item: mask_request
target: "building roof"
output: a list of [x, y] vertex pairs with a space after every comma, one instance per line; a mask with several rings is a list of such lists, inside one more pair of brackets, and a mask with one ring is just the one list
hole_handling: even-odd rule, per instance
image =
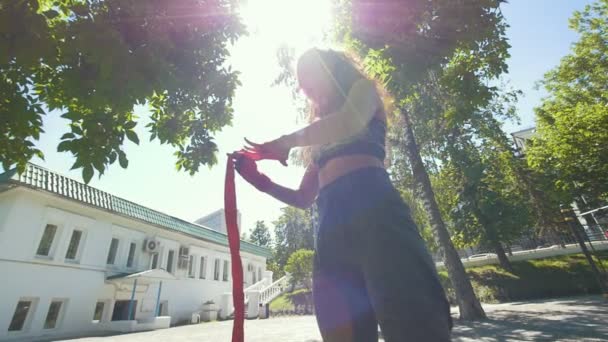
[[526, 139], [528, 139], [534, 136], [536, 132], [536, 127], [531, 127], [523, 129], [511, 133], [512, 136], [521, 138]]
[[[145, 222], [167, 230], [186, 234], [190, 236], [222, 245], [228, 246], [227, 235], [209, 228], [177, 218], [110, 194], [44, 168], [34, 164], [28, 163], [25, 171], [20, 175], [15, 168], [0, 175], [0, 188], [8, 186], [22, 186], [48, 192], [129, 218]], [[272, 256], [269, 249], [241, 240], [240, 245], [242, 251], [266, 257]]]

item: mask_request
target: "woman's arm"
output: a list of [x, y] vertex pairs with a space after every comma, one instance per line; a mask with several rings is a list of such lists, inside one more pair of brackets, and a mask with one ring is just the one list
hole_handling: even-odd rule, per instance
[[318, 170], [316, 166], [310, 164], [307, 168], [302, 178], [299, 188], [295, 190], [287, 188], [273, 182], [272, 182], [265, 192], [280, 201], [292, 206], [304, 209], [310, 207], [314, 201], [318, 193]]
[[347, 96], [345, 103], [339, 111], [322, 118], [291, 134], [278, 138], [290, 147], [318, 145], [334, 142], [353, 135], [361, 131], [373, 117], [378, 109], [382, 106], [382, 102], [372, 81], [365, 79], [361, 79], [352, 86]]

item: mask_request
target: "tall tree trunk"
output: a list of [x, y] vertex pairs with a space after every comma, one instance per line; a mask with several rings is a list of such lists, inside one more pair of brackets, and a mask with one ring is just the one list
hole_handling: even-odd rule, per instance
[[565, 213], [565, 218], [566, 222], [572, 231], [586, 259], [589, 264], [592, 271], [597, 280], [601, 290], [603, 294], [608, 294], [608, 287], [605, 280], [603, 275], [599, 270], [593, 258], [586, 245], [585, 240], [584, 234], [577, 226], [573, 221], [577, 219], [572, 214], [572, 209], [562, 209], [562, 213]]
[[508, 254], [508, 256], [513, 256], [512, 247], [510, 243], [506, 245], [506, 250]]
[[501, 243], [497, 233], [488, 221], [487, 216], [485, 216], [477, 206], [474, 206], [475, 215], [482, 226], [490, 243], [498, 258], [500, 266], [508, 272], [513, 273], [513, 269], [511, 264], [509, 260]]
[[493, 239], [492, 242], [493, 248], [495, 252], [496, 253], [500, 264], [502, 268], [511, 273], [514, 273], [512, 266], [510, 262], [502, 245], [498, 239]]
[[455, 291], [460, 313], [460, 318], [464, 320], [475, 320], [487, 318], [485, 313], [475, 293], [458, 254], [453, 245], [440, 213], [431, 184], [430, 179], [422, 161], [410, 121], [409, 114], [404, 108], [401, 111], [405, 126], [404, 134], [406, 149], [412, 170], [414, 179], [420, 191], [425, 209], [429, 217], [429, 221], [433, 232], [434, 238], [443, 253], [445, 266]]
[[540, 231], [546, 231], [546, 234], [553, 243], [559, 245], [563, 248], [566, 247], [564, 242], [559, 233], [560, 231], [559, 227], [552, 218], [556, 215], [557, 208], [555, 208], [555, 212], [550, 212], [552, 211], [543, 204], [545, 203], [549, 203], [544, 194], [535, 187], [530, 177], [530, 171], [523, 168], [519, 164], [515, 163], [514, 165], [514, 169], [519, 179], [522, 183], [530, 199], [535, 215], [537, 219], [537, 223], [541, 225]]

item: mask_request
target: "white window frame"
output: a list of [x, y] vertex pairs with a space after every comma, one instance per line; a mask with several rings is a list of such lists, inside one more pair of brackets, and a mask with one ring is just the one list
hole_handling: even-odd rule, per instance
[[193, 279], [196, 278], [196, 262], [197, 256], [192, 254], [190, 254], [188, 260], [188, 266], [187, 273], [188, 277]]
[[[39, 297], [20, 297], [16, 302], [13, 308], [12, 313], [8, 322], [7, 331], [8, 335], [17, 335], [22, 334], [28, 332], [30, 328], [36, 312], [39, 301]], [[8, 331], [13, 318], [19, 302], [22, 301], [30, 301], [31, 305], [29, 309], [25, 319], [21, 330]]]
[[[165, 270], [170, 273], [173, 274], [175, 273], [176, 269], [176, 262], [178, 257], [175, 249], [168, 249], [167, 252], [166, 265]], [[171, 262], [171, 270], [169, 270], [169, 256], [171, 253], [172, 252], [173, 252], [173, 256]]]
[[223, 282], [227, 282], [230, 281], [230, 270], [229, 272], [230, 266], [230, 262], [227, 260], [223, 260], [222, 267], [222, 280]]
[[199, 279], [206, 279], [206, 272], [207, 274], [206, 266], [208, 257], [206, 256], [200, 256], [199, 259]]
[[[96, 324], [102, 322], [106, 322], [108, 319], [107, 315], [108, 315], [111, 303], [111, 300], [107, 299], [98, 299], [95, 303], [94, 307], [93, 308], [93, 312], [92, 323]], [[103, 303], [103, 307], [100, 320], [95, 320], [95, 310], [98, 303]]]
[[213, 280], [216, 281], [220, 281], [221, 269], [220, 271], [221, 265], [220, 260], [219, 258], [215, 258], [214, 263], [214, 275]]
[[[54, 330], [60, 328], [63, 322], [63, 318], [69, 301], [67, 298], [52, 298], [49, 302], [49, 304], [46, 313], [44, 317], [42, 328], [43, 331], [49, 331]], [[55, 322], [55, 325], [51, 328], [46, 328], [46, 324], [50, 308], [53, 302], [60, 302], [61, 304], [57, 318]]]
[[[110, 243], [107, 250], [106, 259], [106, 265], [113, 267], [118, 267], [120, 259], [119, 257], [121, 244], [121, 239], [117, 236], [112, 236]], [[116, 247], [116, 251], [114, 255], [113, 261], [114, 262], [110, 263], [108, 261], [110, 254], [112, 243], [112, 242], [115, 238], [118, 242]]]
[[[161, 267], [160, 263], [161, 261], [161, 256], [159, 252], [152, 252], [154, 253], [150, 253], [150, 259], [149, 268], [150, 270], [155, 269], [160, 269]], [[155, 255], [156, 257], [156, 267], [153, 267], [154, 259]]]
[[[63, 230], [63, 226], [57, 222], [53, 221], [46, 221], [43, 225], [38, 235], [37, 242], [34, 247], [34, 254], [36, 258], [40, 259], [53, 260], [55, 256], [61, 238], [61, 234]], [[56, 230], [47, 255], [42, 255], [38, 254], [38, 250], [46, 229], [49, 225], [55, 226]]]
[[[128, 269], [133, 269], [137, 268], [138, 256], [139, 258], [138, 250], [139, 244], [134, 240], [130, 240], [128, 246], [126, 253], [126, 257], [125, 266]], [[130, 251], [131, 245], [135, 245], [134, 250], [132, 264], [131, 266], [128, 265], [129, 259], [129, 253]]]
[[[70, 263], [80, 263], [81, 257], [83, 252], [87, 234], [87, 230], [80, 227], [75, 227], [69, 231], [68, 238], [66, 242], [64, 257], [64, 261]], [[81, 235], [79, 243], [77, 247], [76, 254], [74, 259], [67, 259], [67, 255], [69, 247], [74, 231], [80, 231]]]

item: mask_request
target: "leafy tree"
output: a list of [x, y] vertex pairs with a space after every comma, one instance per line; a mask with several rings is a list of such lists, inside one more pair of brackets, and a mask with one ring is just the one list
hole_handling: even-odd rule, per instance
[[86, 1], [81, 0], [23, 0], [0, 3], [0, 151], [0, 159], [5, 170], [15, 165], [22, 171], [27, 161], [34, 156], [44, 157], [35, 142], [43, 131], [43, 116], [58, 113], [70, 123], [57, 148], [59, 152], [70, 152], [75, 158], [74, 169], [81, 168], [84, 180], [88, 182], [96, 170], [100, 175], [117, 160], [122, 168], [128, 167], [128, 159], [122, 148], [126, 139], [138, 144], [140, 139], [134, 131], [138, 119], [133, 114], [133, 106], [147, 104], [151, 110], [151, 122], [147, 125], [151, 140], [158, 139], [161, 144], [169, 144], [176, 148], [177, 168], [193, 173], [202, 165], [215, 165], [217, 148], [212, 135], [231, 123], [232, 115], [231, 101], [238, 83], [237, 73], [227, 66], [228, 46], [244, 33], [244, 28], [235, 14], [233, 0], [200, 1], [192, 0], [131, 1], [127, 0]]
[[311, 283], [313, 267], [314, 251], [306, 249], [299, 249], [290, 255], [290, 256], [285, 267], [285, 271], [290, 274], [290, 282], [293, 288], [298, 284], [303, 284], [307, 289], [311, 289]]
[[591, 202], [608, 198], [608, 64], [605, 59], [608, 54], [608, 0], [599, 0], [580, 11], [575, 12], [570, 21], [570, 27], [580, 35], [580, 39], [573, 44], [571, 53], [563, 58], [558, 66], [546, 74], [542, 83], [548, 94], [540, 107], [536, 108], [537, 130], [538, 135], [526, 152], [529, 163], [533, 170], [552, 173], [555, 186], [578, 197], [586, 196]]
[[285, 274], [284, 269], [279, 266], [273, 259], [269, 259], [267, 263], [267, 270], [272, 271], [273, 273], [273, 278], [275, 281], [284, 276]]
[[271, 248], [271, 244], [272, 242], [270, 233], [268, 228], [263, 221], [256, 221], [256, 225], [250, 234], [249, 241], [262, 247]]
[[509, 166], [504, 164], [513, 158], [509, 152], [502, 160], [500, 154], [493, 150], [476, 150], [480, 148], [469, 144], [468, 151], [453, 161], [453, 170], [448, 177], [459, 186], [457, 201], [450, 214], [456, 229], [465, 242], [487, 246], [493, 249], [497, 255], [501, 266], [506, 270], [512, 272], [513, 270], [504, 250], [503, 243], [508, 243], [520, 236], [525, 228], [531, 223], [527, 207], [527, 199], [522, 192], [517, 179], [508, 172]]
[[[431, 123], [439, 115], [445, 117], [444, 122], [463, 124], [492, 98], [494, 90], [483, 86], [505, 71], [508, 45], [505, 35], [506, 24], [499, 8], [501, 1], [469, 1], [465, 4], [455, 1], [433, 1], [411, 0], [401, 2], [377, 3], [353, 1], [339, 7], [339, 12], [343, 17], [337, 29], [339, 40], [344, 41], [355, 49], [365, 62], [368, 72], [384, 82], [396, 101], [397, 112], [403, 125], [403, 148], [413, 175], [415, 189], [429, 217], [429, 223], [438, 246], [444, 256], [445, 264], [457, 295], [461, 318], [476, 319], [485, 317], [458, 255], [452, 243], [434, 193], [427, 168], [420, 153], [425, 146], [419, 145], [416, 136], [425, 133], [420, 128], [426, 123]], [[423, 92], [437, 77], [441, 77], [451, 92], [451, 106], [432, 113], [431, 117], [426, 116], [419, 101]], [[460, 92], [467, 96], [456, 102]]]
[[286, 207], [281, 209], [282, 213], [278, 220], [274, 222], [275, 238], [275, 244], [273, 260], [282, 268], [286, 265], [291, 254], [300, 249], [314, 249], [312, 221], [311, 220], [310, 212], [308, 211], [293, 207]]

